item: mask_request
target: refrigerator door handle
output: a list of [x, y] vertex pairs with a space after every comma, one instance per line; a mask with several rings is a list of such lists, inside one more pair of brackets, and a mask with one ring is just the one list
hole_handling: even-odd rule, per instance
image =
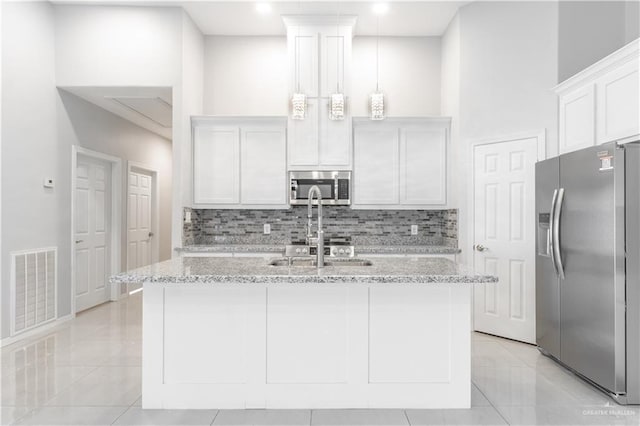
[[560, 246], [560, 220], [562, 209], [564, 194], [564, 188], [560, 188], [558, 191], [555, 207], [553, 211], [552, 236], [553, 241], [552, 248], [553, 249], [552, 258], [555, 258], [555, 263], [557, 267], [558, 274], [561, 279], [565, 279], [564, 269], [562, 261]]
[[556, 204], [558, 196], [558, 191], [559, 190], [555, 189], [552, 197], [551, 208], [549, 218], [549, 228], [547, 237], [547, 241], [548, 251], [554, 271], [557, 276], [559, 275], [558, 267], [556, 261], [554, 249], [554, 234], [555, 222], [554, 218], [555, 214]]

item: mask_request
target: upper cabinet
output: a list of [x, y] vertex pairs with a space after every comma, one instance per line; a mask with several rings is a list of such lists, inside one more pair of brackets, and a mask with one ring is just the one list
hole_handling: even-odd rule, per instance
[[584, 87], [580, 87], [559, 97], [559, 112], [560, 152], [563, 153], [594, 145], [595, 141], [595, 86], [591, 84]]
[[617, 67], [596, 80], [596, 91], [597, 141], [600, 143], [638, 136], [640, 132], [640, 112], [639, 61], [636, 49], [636, 55], [634, 59]]
[[353, 208], [368, 209], [443, 209], [447, 203], [447, 166], [449, 161], [447, 155], [450, 118], [407, 118], [405, 119], [389, 119], [379, 122], [373, 122], [366, 119], [354, 121], [354, 183]]
[[192, 119], [193, 135], [193, 206], [199, 208], [258, 208], [269, 209], [288, 208], [286, 189], [286, 120], [282, 118], [227, 118], [199, 117]]
[[560, 154], [594, 145], [614, 141], [626, 142], [636, 139], [640, 136], [640, 110], [639, 63], [640, 41], [636, 40], [570, 78], [556, 87], [556, 92], [559, 98], [559, 142]]
[[[352, 164], [351, 153], [351, 117], [349, 108], [352, 35], [355, 17], [343, 16], [338, 19], [334, 16], [288, 16], [283, 18], [287, 29], [289, 66], [289, 102], [293, 93], [300, 92], [307, 96], [306, 115], [303, 120], [288, 119], [288, 165], [290, 170], [315, 169], [350, 169]], [[331, 120], [329, 116], [330, 96], [338, 91], [346, 96], [345, 116], [344, 120]]]

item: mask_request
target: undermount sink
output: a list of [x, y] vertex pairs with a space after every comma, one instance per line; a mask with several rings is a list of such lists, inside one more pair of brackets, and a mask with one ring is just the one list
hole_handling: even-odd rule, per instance
[[[274, 267], [316, 267], [317, 263], [315, 259], [299, 258], [279, 258], [269, 261], [268, 265]], [[360, 267], [367, 266], [371, 266], [372, 264], [371, 260], [352, 258], [341, 258], [337, 259], [325, 259], [324, 265], [328, 267], [333, 266], [341, 267], [346, 266], [355, 266]]]

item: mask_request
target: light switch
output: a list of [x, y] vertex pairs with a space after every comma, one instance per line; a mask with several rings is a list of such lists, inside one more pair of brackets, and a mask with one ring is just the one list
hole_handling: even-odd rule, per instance
[[185, 217], [184, 222], [188, 224], [191, 223], [191, 211], [186, 211], [185, 213]]
[[411, 235], [418, 235], [418, 225], [411, 225]]

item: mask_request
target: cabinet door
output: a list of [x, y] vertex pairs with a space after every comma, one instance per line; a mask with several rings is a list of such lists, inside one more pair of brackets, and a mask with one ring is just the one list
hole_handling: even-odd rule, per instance
[[350, 168], [351, 138], [351, 118], [346, 118], [343, 120], [336, 121], [329, 119], [329, 105], [330, 101], [327, 99], [320, 99], [320, 111], [319, 154], [319, 166], [339, 168]]
[[596, 82], [597, 90], [597, 137], [598, 143], [604, 143], [640, 134], [640, 94], [638, 64], [638, 60], [636, 59], [603, 76]]
[[286, 147], [285, 130], [280, 128], [251, 128], [242, 130], [241, 139], [241, 204], [266, 205], [271, 205], [275, 204], [286, 205]]
[[318, 130], [319, 112], [318, 98], [319, 92], [318, 37], [317, 33], [308, 28], [302, 28], [289, 35], [290, 81], [289, 103], [292, 94], [299, 91], [307, 95], [307, 105], [306, 116], [304, 120], [293, 120], [289, 117], [288, 125], [289, 133], [288, 156], [290, 165], [294, 167], [299, 166], [307, 167], [316, 166], [319, 162]]
[[338, 89], [345, 94], [345, 38], [344, 29], [339, 36], [336, 33], [336, 28], [327, 30], [333, 32], [330, 34], [322, 34], [321, 39], [321, 59], [320, 82], [321, 96], [325, 97], [329, 97], [332, 93], [336, 93]]
[[318, 99], [307, 99], [307, 112], [304, 120], [293, 120], [290, 116], [288, 121], [289, 137], [289, 164], [292, 166], [316, 166], [319, 162], [319, 130], [318, 126], [319, 122]]
[[319, 163], [320, 167], [350, 168], [351, 162], [351, 124], [350, 115], [347, 110], [345, 120], [334, 121], [329, 118], [331, 94], [338, 92], [348, 95], [348, 83], [345, 78], [345, 65], [345, 55], [350, 55], [350, 43], [346, 43], [348, 37], [350, 41], [350, 29], [340, 27], [340, 35], [336, 34], [336, 27], [324, 29], [321, 38], [320, 49], [321, 53], [320, 62], [321, 66], [320, 73], [320, 87], [322, 99], [320, 103]]
[[398, 182], [399, 178], [398, 167], [399, 162], [398, 153], [398, 128], [381, 129], [377, 128], [363, 128], [355, 130], [354, 139], [354, 205], [380, 205], [399, 204]]
[[595, 141], [595, 90], [592, 84], [561, 96], [559, 102], [559, 143], [560, 153], [570, 152], [575, 150], [594, 145]]
[[319, 78], [318, 74], [319, 70], [318, 61], [319, 56], [318, 45], [318, 37], [317, 33], [307, 28], [303, 28], [296, 34], [290, 36], [289, 41], [289, 49], [291, 84], [291, 93], [298, 91], [298, 85], [300, 91], [310, 97], [317, 97], [319, 94]]
[[194, 132], [193, 150], [194, 196], [194, 204], [234, 204], [239, 203], [239, 129], [235, 127], [195, 127]]
[[445, 129], [401, 129], [400, 159], [400, 203], [408, 205], [434, 205], [446, 203], [446, 166], [447, 162], [446, 143], [447, 137]]

